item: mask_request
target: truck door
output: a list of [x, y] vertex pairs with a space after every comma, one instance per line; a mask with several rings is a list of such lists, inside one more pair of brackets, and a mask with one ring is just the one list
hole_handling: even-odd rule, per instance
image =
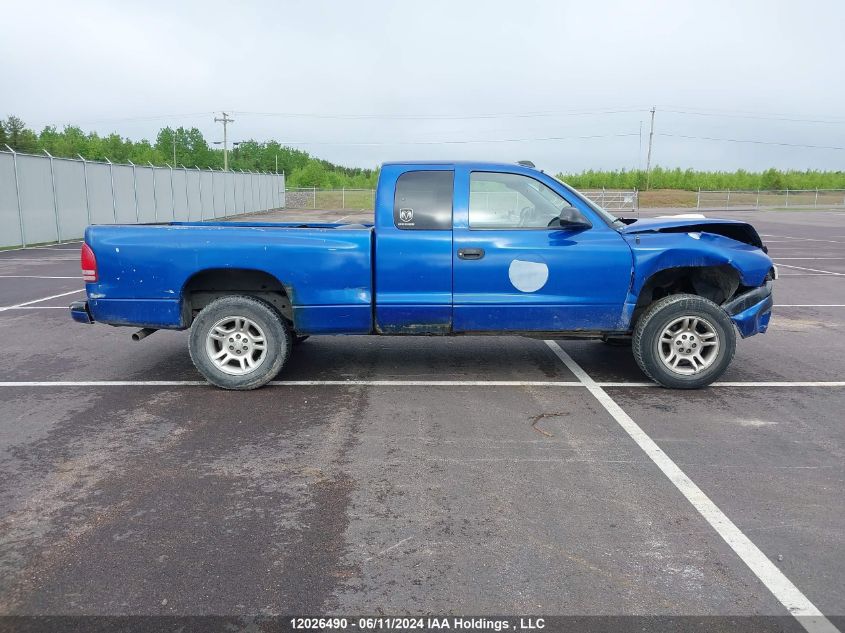
[[455, 212], [453, 258], [454, 274], [454, 331], [558, 331], [618, 329], [631, 277], [632, 255], [625, 240], [582, 200], [555, 180], [533, 170], [516, 170], [512, 173], [491, 168], [490, 172], [468, 168], [457, 170], [456, 183], [458, 198], [467, 201]]
[[446, 334], [452, 330], [452, 229], [454, 170], [452, 166], [438, 165], [386, 165], [382, 167], [376, 199], [375, 258], [375, 327], [377, 332], [388, 334]]

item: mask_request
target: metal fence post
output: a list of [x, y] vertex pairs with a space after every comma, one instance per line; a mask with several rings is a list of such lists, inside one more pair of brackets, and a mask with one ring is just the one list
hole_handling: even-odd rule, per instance
[[209, 168], [211, 175], [212, 204], [212, 213], [214, 218], [217, 219], [216, 208], [216, 196], [214, 182], [214, 177], [215, 171], [211, 168]]
[[756, 203], [755, 207], [758, 209], [759, 209], [760, 205], [760, 189], [758, 188], [757, 190]]
[[105, 160], [109, 163], [110, 176], [111, 198], [112, 198], [113, 214], [114, 223], [117, 223], [116, 208], [116, 203], [114, 186], [113, 171], [113, 164], [106, 156]]
[[787, 187], [786, 192], [786, 201], [785, 206], [788, 207], [789, 205], [789, 190]]
[[200, 205], [200, 221], [204, 221], [203, 214], [203, 207], [204, 205], [202, 197], [202, 176], [201, 171], [199, 167], [195, 165], [195, 167], [198, 173], [198, 186]]
[[191, 221], [191, 210], [190, 203], [188, 182], [187, 171], [188, 171], [184, 164], [180, 164], [183, 170], [185, 179], [185, 192], [186, 196], [187, 216], [187, 221]]
[[726, 205], [726, 211], [729, 207], [730, 203], [730, 198], [731, 190], [729, 189], [727, 190]]
[[238, 179], [237, 174], [233, 174], [233, 215], [238, 215], [237, 204], [237, 189]]
[[62, 240], [61, 235], [61, 227], [59, 215], [58, 202], [55, 183], [54, 162], [54, 157], [45, 149], [41, 150], [49, 157], [50, 164], [51, 188], [53, 201], [55, 222], [57, 234], [57, 242], [61, 243]]
[[151, 169], [153, 184], [153, 188], [154, 210], [154, 221], [157, 222], [158, 220], [158, 207], [156, 185], [156, 169], [151, 162], [147, 161]]
[[166, 163], [170, 171], [170, 177], [171, 199], [171, 208], [172, 206], [171, 215], [171, 220], [176, 222], [175, 209], [175, 191], [173, 182], [173, 178], [174, 174], [173, 167]]
[[87, 168], [87, 161], [82, 155], [78, 153], [77, 156], [82, 160], [83, 164], [83, 168], [84, 184], [86, 204], [87, 224], [90, 225], [91, 223], [91, 218], [90, 199], [88, 179]]
[[316, 211], [316, 187], [312, 187], [313, 191], [313, 207]]
[[139, 223], [140, 218], [139, 215], [138, 198], [137, 191], [137, 182], [136, 165], [132, 161], [127, 159], [133, 170], [133, 190], [135, 209], [136, 224]]
[[697, 203], [696, 208], [697, 210], [700, 209], [701, 197], [701, 189], [699, 186], [697, 196]]
[[16, 197], [19, 219], [19, 223], [21, 239], [21, 246], [25, 248], [27, 245], [26, 241], [20, 194], [17, 159], [17, 152], [7, 144], [4, 146], [13, 154], [13, 165], [15, 185]]
[[817, 208], [818, 204], [818, 197], [819, 191], [818, 186], [815, 191], [814, 206], [814, 208]]
[[343, 187], [342, 190], [342, 209], [345, 209], [345, 187]]

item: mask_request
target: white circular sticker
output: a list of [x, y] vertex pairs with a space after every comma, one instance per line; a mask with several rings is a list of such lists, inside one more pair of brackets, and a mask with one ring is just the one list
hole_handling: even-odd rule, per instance
[[526, 261], [516, 259], [511, 262], [508, 272], [510, 281], [515, 288], [522, 292], [534, 292], [542, 288], [546, 283], [548, 279], [549, 273], [548, 267], [545, 263]]

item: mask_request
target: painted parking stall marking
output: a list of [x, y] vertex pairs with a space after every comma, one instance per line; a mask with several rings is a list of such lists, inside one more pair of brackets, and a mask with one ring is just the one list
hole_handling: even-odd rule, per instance
[[778, 263], [778, 266], [781, 267], [793, 269], [802, 270], [830, 275], [835, 276], [845, 276], [845, 273], [836, 272], [818, 269]]
[[[370, 380], [281, 380], [271, 381], [266, 385], [279, 387], [318, 386], [373, 386], [396, 387], [547, 387], [558, 388], [562, 387], [579, 388], [588, 387], [584, 382], [566, 381], [514, 380], [414, 380], [392, 379], [374, 379]], [[211, 386], [205, 380], [91, 380], [89, 381], [0, 381], [0, 387], [118, 387], [143, 386], [164, 387], [195, 386]], [[712, 383], [708, 388], [759, 388], [763, 387], [792, 388], [814, 387], [829, 388], [845, 388], [845, 381], [724, 381]], [[597, 387], [648, 388], [660, 389], [660, 385], [652, 382], [636, 382], [592, 381]]]
[[29, 305], [74, 294], [77, 294], [86, 290], [82, 288], [54, 295], [33, 300], [10, 306], [6, 306], [0, 307], [0, 312], [23, 308]]
[[555, 341], [546, 340], [548, 347], [583, 384], [605, 409], [724, 540], [769, 590], [809, 633], [839, 633], [837, 629], [822, 613], [778, 568], [718, 507], [624, 411], [601, 386], [592, 379]]

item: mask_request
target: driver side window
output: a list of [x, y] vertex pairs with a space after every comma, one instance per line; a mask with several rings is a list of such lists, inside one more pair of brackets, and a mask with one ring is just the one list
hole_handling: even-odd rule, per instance
[[516, 228], [541, 229], [560, 227], [560, 220], [569, 221], [584, 220], [580, 213], [562, 197], [544, 184], [530, 177], [516, 174], [489, 172], [471, 172], [470, 179], [469, 223], [471, 229], [509, 229]]

